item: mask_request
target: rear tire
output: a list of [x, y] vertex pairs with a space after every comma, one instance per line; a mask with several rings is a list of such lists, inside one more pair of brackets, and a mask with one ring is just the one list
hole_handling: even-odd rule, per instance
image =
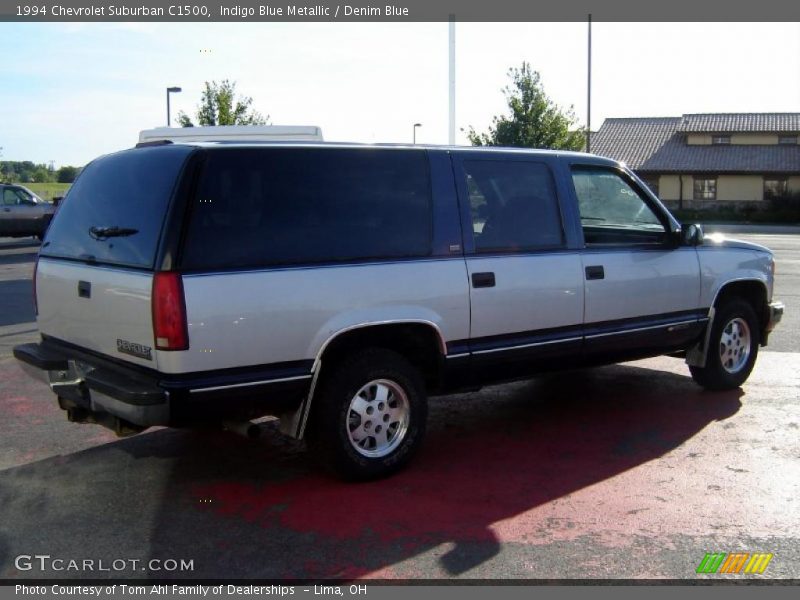
[[427, 414], [427, 401], [424, 384], [420, 373], [401, 355], [389, 350], [374, 348], [357, 353], [334, 367], [333, 373], [323, 375], [319, 391], [314, 397], [308, 432], [309, 447], [323, 464], [339, 476], [348, 480], [368, 480], [386, 476], [397, 471], [406, 465], [420, 446], [425, 433]]
[[752, 306], [746, 301], [739, 299], [731, 299], [721, 306], [715, 316], [710, 337], [705, 367], [690, 366], [692, 377], [699, 384], [708, 390], [728, 390], [738, 388], [747, 380], [754, 366], [758, 353], [760, 341], [760, 329], [758, 319]]

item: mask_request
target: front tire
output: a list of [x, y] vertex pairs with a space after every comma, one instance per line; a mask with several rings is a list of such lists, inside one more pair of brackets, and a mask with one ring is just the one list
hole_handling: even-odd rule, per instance
[[759, 321], [752, 306], [744, 300], [734, 299], [724, 304], [716, 314], [710, 337], [705, 367], [690, 366], [692, 377], [699, 384], [708, 390], [726, 390], [738, 388], [747, 380], [754, 366], [758, 353], [760, 338]]
[[344, 479], [363, 480], [386, 476], [399, 470], [409, 462], [421, 443], [425, 431], [427, 415], [427, 401], [424, 384], [420, 374], [403, 356], [391, 351], [377, 348], [359, 352], [335, 367], [335, 372], [326, 375], [313, 401], [308, 434], [309, 446], [325, 466]]

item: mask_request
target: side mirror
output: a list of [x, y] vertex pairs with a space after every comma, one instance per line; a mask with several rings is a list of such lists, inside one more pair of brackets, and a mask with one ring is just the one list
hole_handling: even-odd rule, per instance
[[699, 224], [682, 224], [681, 229], [681, 244], [687, 246], [697, 246], [702, 245], [704, 237], [702, 226]]

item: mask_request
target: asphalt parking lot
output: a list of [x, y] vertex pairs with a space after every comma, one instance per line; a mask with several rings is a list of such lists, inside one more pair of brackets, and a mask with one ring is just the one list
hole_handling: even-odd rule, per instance
[[[711, 394], [694, 385], [682, 360], [659, 358], [489, 388], [479, 392], [432, 400], [427, 441], [412, 467], [391, 479], [358, 485], [340, 483], [317, 469], [300, 444], [281, 437], [269, 422], [261, 439], [252, 442], [228, 433], [156, 429], [124, 440], [97, 426], [68, 424], [48, 389], [26, 377], [11, 357], [12, 345], [37, 339], [29, 281], [38, 244], [24, 240], [0, 239], [0, 463], [0, 578], [82, 577], [272, 578], [469, 578], [473, 579], [644, 578], [800, 578], [800, 278], [800, 233], [739, 233], [738, 237], [770, 246], [777, 254], [776, 298], [786, 302], [786, 314], [743, 389]], [[710, 552], [763, 552], [775, 555], [763, 575], [695, 575], [696, 566]], [[94, 560], [92, 570], [20, 569], [16, 556], [37, 554], [65, 560]], [[168, 559], [192, 561], [192, 570], [163, 571]], [[100, 560], [108, 568], [114, 560], [126, 561], [123, 569], [98, 570]]]

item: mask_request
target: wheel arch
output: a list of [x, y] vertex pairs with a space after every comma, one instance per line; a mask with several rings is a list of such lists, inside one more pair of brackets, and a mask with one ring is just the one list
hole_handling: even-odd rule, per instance
[[758, 277], [743, 277], [724, 281], [716, 288], [709, 310], [709, 318], [704, 334], [699, 342], [687, 350], [686, 361], [690, 366], [705, 367], [709, 343], [709, 338], [719, 307], [732, 298], [741, 297], [752, 305], [759, 321], [759, 342], [762, 346], [766, 345], [768, 332], [766, 330], [769, 319], [769, 291], [766, 281]]
[[369, 322], [352, 325], [341, 329], [330, 335], [321, 345], [317, 353], [312, 370], [315, 374], [323, 364], [334, 364], [343, 357], [351, 352], [370, 347], [379, 347], [395, 351], [403, 356], [422, 372], [428, 387], [435, 387], [440, 375], [443, 360], [447, 353], [446, 343], [439, 327], [432, 321], [421, 319], [403, 319], [401, 320]]
[[758, 278], [744, 278], [727, 281], [718, 288], [715, 295], [711, 306], [716, 310], [732, 298], [740, 298], [751, 304], [759, 321], [759, 337], [762, 346], [766, 341], [766, 329], [769, 319], [769, 293], [766, 282]]
[[281, 416], [281, 430], [286, 434], [299, 439], [304, 437], [306, 425], [311, 411], [321, 372], [336, 368], [336, 364], [350, 353], [371, 347], [383, 348], [395, 351], [405, 357], [413, 365], [421, 371], [425, 385], [428, 390], [437, 389], [444, 371], [444, 361], [447, 351], [446, 343], [440, 328], [433, 321], [417, 318], [363, 322], [340, 328], [327, 336], [318, 346], [312, 370], [313, 375], [312, 384], [307, 397], [296, 410]]

